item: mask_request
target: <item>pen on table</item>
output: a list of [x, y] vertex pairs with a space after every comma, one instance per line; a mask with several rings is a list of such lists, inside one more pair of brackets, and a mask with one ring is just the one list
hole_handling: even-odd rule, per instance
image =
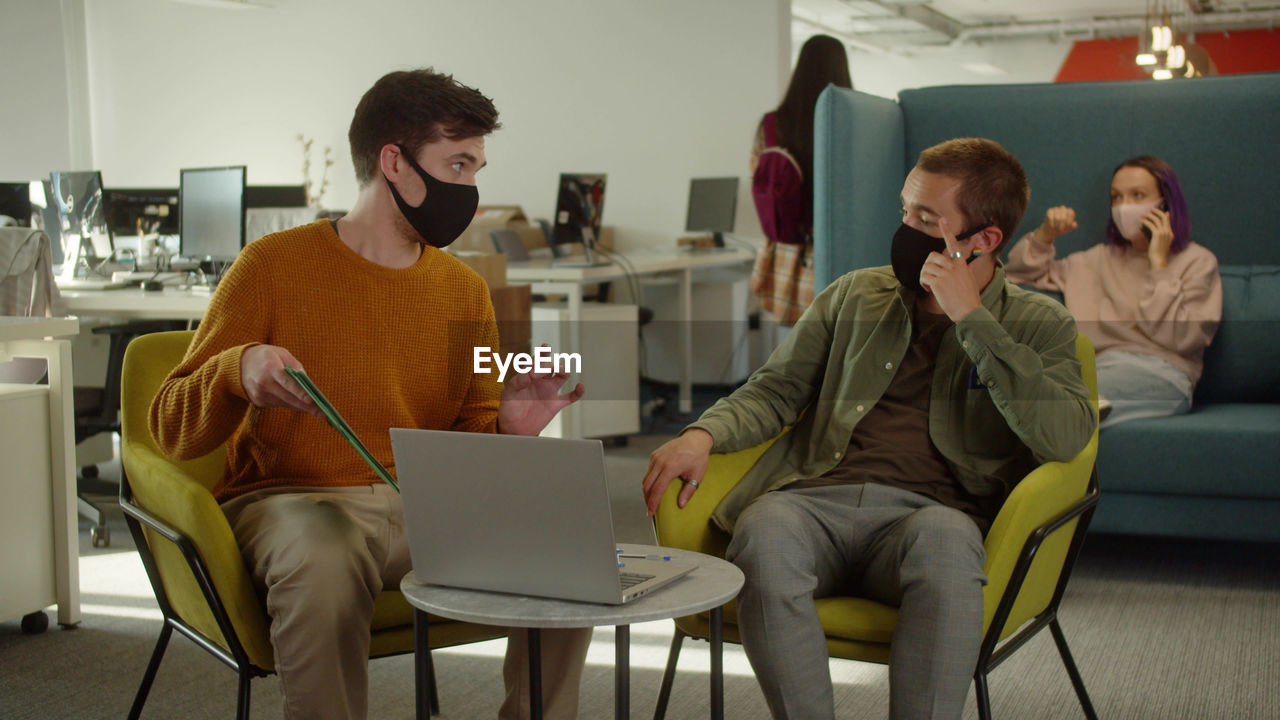
[[656, 561], [669, 561], [672, 559], [670, 555], [649, 554], [625, 553], [620, 550], [616, 553], [619, 558], [646, 559]]

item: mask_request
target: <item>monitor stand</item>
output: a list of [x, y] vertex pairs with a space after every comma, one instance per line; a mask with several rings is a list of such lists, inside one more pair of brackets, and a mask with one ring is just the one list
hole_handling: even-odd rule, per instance
[[589, 227], [583, 227], [582, 232], [584, 255], [580, 257], [571, 256], [554, 259], [551, 263], [552, 267], [583, 268], [607, 266], [613, 264], [608, 258], [602, 257], [595, 249], [596, 241], [593, 229]]

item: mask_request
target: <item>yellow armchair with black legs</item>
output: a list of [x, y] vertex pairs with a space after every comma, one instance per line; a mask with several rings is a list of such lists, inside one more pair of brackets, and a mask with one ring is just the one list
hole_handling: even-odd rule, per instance
[[[249, 717], [250, 680], [274, 673], [273, 653], [268, 634], [269, 621], [230, 526], [210, 490], [222, 476], [226, 452], [221, 448], [199, 459], [171, 461], [158, 448], [148, 429], [148, 409], [164, 378], [182, 359], [194, 333], [181, 331], [143, 335], [132, 341], [126, 351], [122, 372], [121, 435], [122, 475], [119, 501], [161, 609], [164, 625], [129, 714], [130, 720], [138, 719], [172, 632], [177, 630], [239, 673], [237, 719]], [[417, 673], [421, 673], [430, 698], [418, 697], [417, 712], [420, 719], [428, 702], [433, 715], [439, 712], [429, 648], [416, 648], [413, 610], [398, 590], [386, 590], [376, 598], [371, 633], [370, 657], [381, 657], [417, 651]], [[430, 648], [445, 647], [505, 636], [506, 629], [431, 618]]]
[[[1046, 462], [1017, 484], [997, 515], [985, 540], [987, 585], [984, 591], [984, 636], [974, 676], [979, 717], [986, 720], [991, 716], [987, 674], [1047, 625], [1050, 629], [1086, 717], [1096, 720], [1096, 715], [1069, 650], [1056, 614], [1099, 496], [1095, 466], [1098, 437], [1096, 429], [1090, 441], [1071, 462]], [[730, 538], [710, 520], [714, 509], [776, 439], [735, 453], [713, 455], [699, 489], [682, 509], [675, 502], [682, 483], [672, 483], [662, 499], [655, 520], [660, 544], [723, 557]], [[877, 663], [888, 663], [890, 643], [897, 619], [897, 608], [858, 597], [828, 597], [815, 600], [831, 656]], [[711, 631], [706, 613], [678, 619], [654, 719], [664, 717], [684, 637], [707, 638]], [[1076, 349], [1096, 413], [1097, 389], [1093, 347], [1083, 335], [1078, 335]], [[731, 603], [724, 608], [724, 640], [741, 642], [736, 622], [736, 603]]]

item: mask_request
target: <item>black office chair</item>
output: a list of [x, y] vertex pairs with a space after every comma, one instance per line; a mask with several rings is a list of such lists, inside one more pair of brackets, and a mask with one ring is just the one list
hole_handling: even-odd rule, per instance
[[[77, 444], [99, 433], [119, 433], [120, 396], [121, 374], [125, 350], [134, 338], [147, 333], [184, 329], [186, 321], [152, 321], [137, 321], [94, 328], [92, 333], [109, 336], [107, 366], [103, 387], [75, 386], [73, 394], [75, 440]], [[80, 468], [77, 478], [78, 513], [95, 523], [90, 532], [93, 547], [105, 547], [110, 545], [110, 532], [103, 509], [86, 498], [87, 488], [100, 474], [96, 465], [87, 465]]]

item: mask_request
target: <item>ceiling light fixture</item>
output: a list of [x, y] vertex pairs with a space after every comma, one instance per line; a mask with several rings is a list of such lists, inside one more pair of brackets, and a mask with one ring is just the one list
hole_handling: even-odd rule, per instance
[[1178, 41], [1169, 4], [1170, 0], [1150, 0], [1147, 5], [1143, 32], [1139, 36], [1139, 50], [1135, 58], [1135, 63], [1151, 74], [1153, 79], [1162, 80], [1178, 77], [1192, 77], [1198, 72], [1188, 61], [1188, 55], [1186, 47]]
[[222, 9], [240, 10], [257, 9], [268, 9], [273, 6], [262, 0], [170, 0], [178, 3]]

